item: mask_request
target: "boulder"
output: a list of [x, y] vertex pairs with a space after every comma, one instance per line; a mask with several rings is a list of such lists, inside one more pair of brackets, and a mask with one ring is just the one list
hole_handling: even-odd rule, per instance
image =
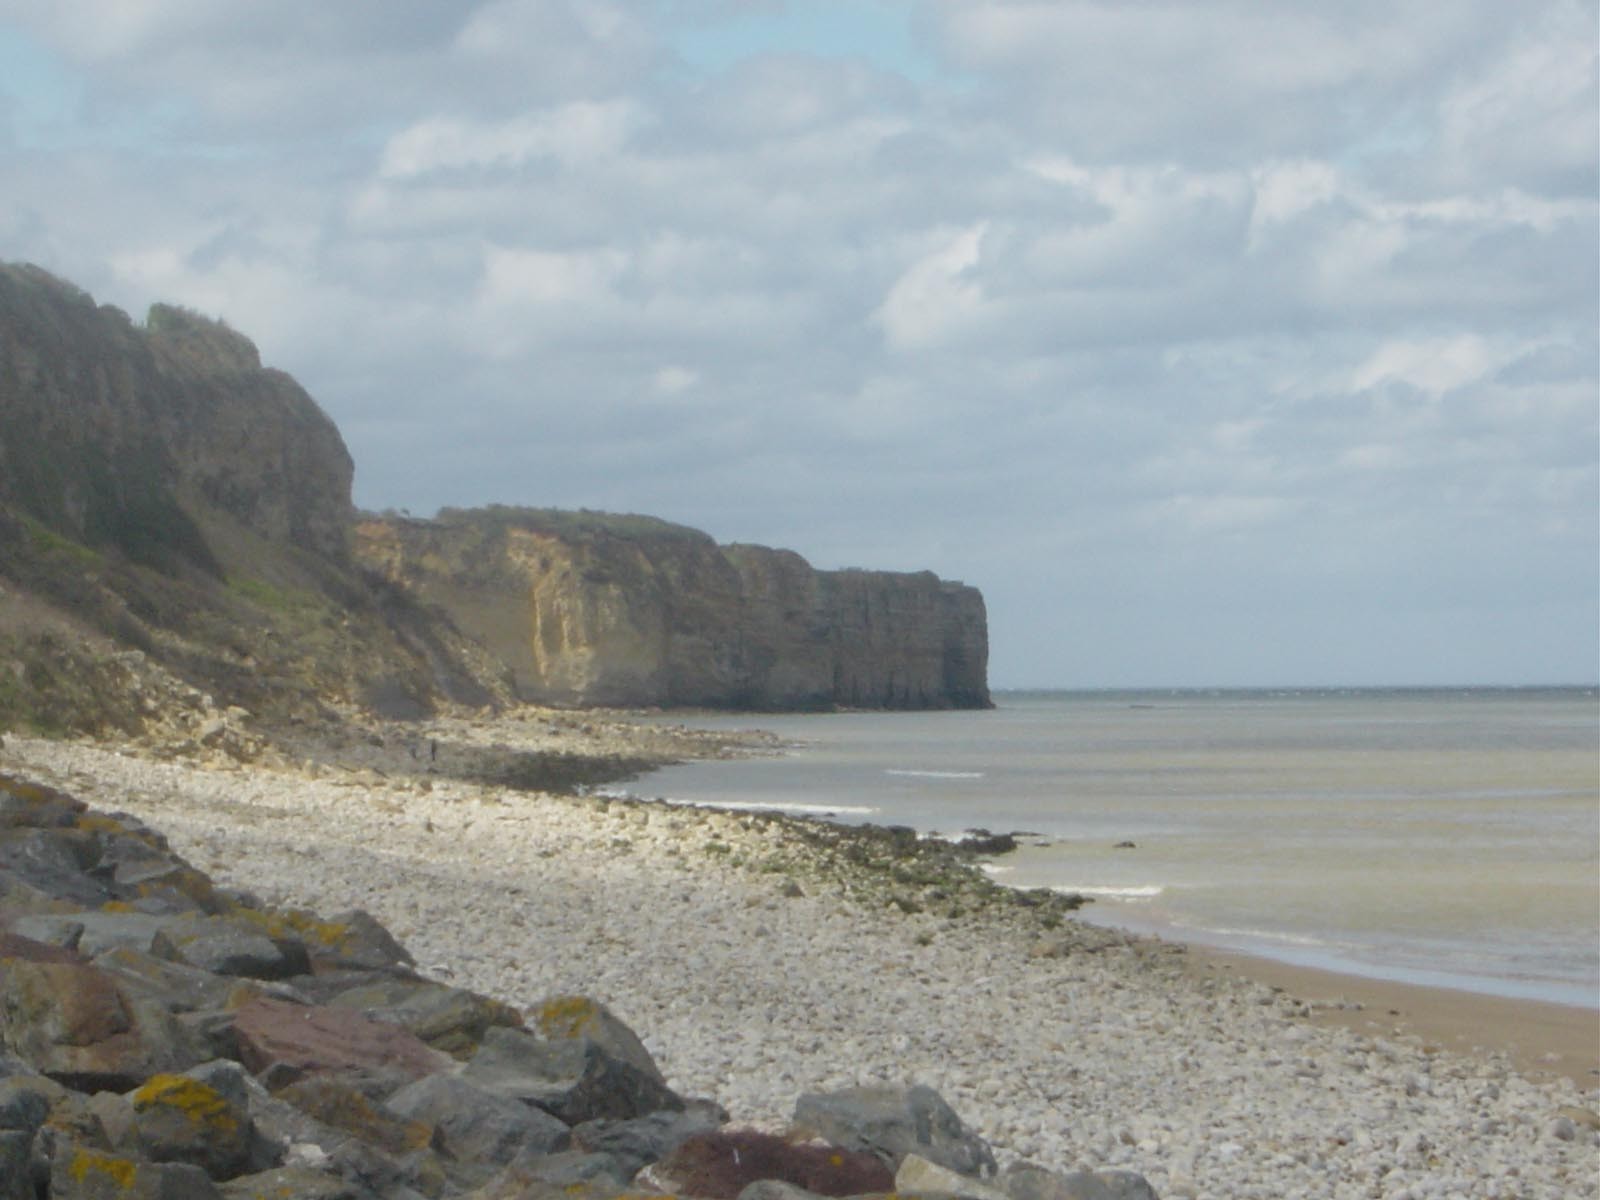
[[34, 1175], [33, 1134], [24, 1130], [0, 1129], [0, 1200], [36, 1200], [37, 1194]]
[[316, 971], [344, 969], [368, 971], [416, 965], [413, 957], [377, 920], [363, 910], [352, 910], [334, 916], [319, 928], [320, 935], [306, 939]]
[[325, 1006], [306, 1006], [262, 997], [241, 1006], [233, 1022], [242, 1063], [259, 1076], [267, 1077], [279, 1086], [316, 1072], [370, 1069], [392, 1071], [412, 1080], [446, 1068], [454, 1061], [429, 1047], [400, 1026], [371, 1020], [358, 1012]]
[[842, 1197], [888, 1192], [895, 1188], [896, 1178], [880, 1159], [872, 1154], [813, 1143], [802, 1143], [755, 1130], [739, 1129], [697, 1134], [687, 1139], [662, 1160], [646, 1169], [641, 1177], [656, 1189], [715, 1200], [733, 1200], [757, 1181], [778, 1181], [821, 1196]]
[[36, 1070], [74, 1089], [127, 1091], [156, 1072], [183, 1070], [199, 1059], [183, 1028], [161, 1009], [129, 1000], [107, 974], [84, 963], [0, 959], [0, 1046], [30, 1063]]
[[1130, 1171], [1110, 1170], [1097, 1172], [1081, 1171], [1056, 1173], [1026, 1162], [1009, 1165], [1000, 1175], [996, 1182], [1001, 1190], [1012, 1200], [1158, 1200], [1155, 1191], [1142, 1176]]
[[806, 1093], [798, 1099], [792, 1125], [800, 1136], [816, 1137], [835, 1145], [876, 1155], [895, 1170], [913, 1152], [933, 1163], [973, 1177], [993, 1175], [997, 1164], [988, 1143], [968, 1128], [937, 1092], [921, 1084], [904, 1088], [884, 1087], [855, 1088], [829, 1093]]
[[49, 1194], [52, 1200], [221, 1200], [217, 1188], [201, 1168], [187, 1163], [154, 1163], [69, 1142], [59, 1143], [51, 1169]]
[[598, 1043], [582, 1036], [549, 1042], [518, 1030], [496, 1027], [488, 1029], [482, 1044], [462, 1072], [462, 1077], [485, 1090], [544, 1109], [570, 1126], [601, 1118], [629, 1119], [664, 1110], [681, 1111], [685, 1102], [659, 1080], [659, 1072], [647, 1072], [632, 1062], [614, 1056]]
[[34, 782], [7, 775], [0, 775], [0, 829], [24, 827], [41, 828], [55, 828], [70, 827], [88, 808], [87, 804], [56, 789]]
[[358, 1009], [370, 1018], [400, 1025], [434, 1048], [461, 1059], [470, 1058], [490, 1026], [522, 1027], [522, 1016], [509, 1005], [466, 990], [424, 980], [382, 976], [375, 981], [339, 992], [327, 1002], [336, 1007]]
[[432, 1140], [433, 1128], [425, 1122], [410, 1119], [375, 1104], [357, 1087], [343, 1080], [324, 1076], [314, 1076], [292, 1083], [275, 1093], [275, 1098], [291, 1105], [329, 1127], [343, 1132], [389, 1155], [404, 1155], [428, 1147]]
[[303, 943], [294, 939], [268, 936], [251, 923], [233, 918], [207, 916], [174, 922], [168, 926], [167, 934], [178, 957], [187, 964], [212, 974], [266, 980], [282, 980], [308, 972], [310, 966], [309, 954]]
[[594, 1043], [611, 1057], [631, 1065], [643, 1074], [664, 1085], [665, 1080], [653, 1058], [635, 1033], [600, 1001], [582, 995], [566, 995], [546, 999], [528, 1010], [535, 1031], [548, 1040], [584, 1039]]
[[932, 1193], [963, 1197], [969, 1200], [1018, 1200], [999, 1187], [990, 1185], [914, 1154], [907, 1154], [894, 1175], [894, 1191], [907, 1194]]
[[220, 1195], [226, 1200], [313, 1200], [374, 1200], [374, 1194], [368, 1189], [334, 1174], [306, 1167], [286, 1166], [237, 1178], [221, 1184]]
[[249, 1167], [253, 1128], [247, 1104], [200, 1079], [180, 1074], [156, 1074], [132, 1093], [131, 1100], [138, 1145], [144, 1157], [154, 1162], [188, 1162], [202, 1168], [212, 1179], [227, 1179], [244, 1172]]
[[401, 1117], [433, 1126], [439, 1148], [449, 1159], [492, 1165], [495, 1169], [508, 1165], [522, 1153], [544, 1155], [567, 1149], [572, 1140], [567, 1126], [549, 1113], [484, 1089], [453, 1075], [437, 1074], [419, 1080], [399, 1090], [385, 1101], [385, 1107]]
[[221, 1009], [238, 984], [234, 978], [218, 976], [191, 965], [136, 950], [124, 944], [97, 954], [92, 961], [94, 966], [112, 978], [125, 995], [147, 998], [174, 1013]]
[[77, 829], [57, 828], [42, 829], [23, 827], [0, 830], [0, 870], [48, 896], [87, 909], [95, 909], [109, 901], [126, 898], [129, 893], [89, 874], [97, 853], [92, 836]]
[[609, 1153], [622, 1165], [629, 1178], [647, 1165], [665, 1158], [691, 1136], [714, 1131], [727, 1122], [728, 1114], [713, 1102], [689, 1100], [683, 1112], [659, 1112], [631, 1120], [600, 1119], [576, 1125], [571, 1132], [574, 1143], [585, 1151]]

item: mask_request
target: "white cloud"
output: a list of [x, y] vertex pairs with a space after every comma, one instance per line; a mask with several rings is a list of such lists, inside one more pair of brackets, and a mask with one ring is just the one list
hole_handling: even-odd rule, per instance
[[680, 395], [696, 387], [702, 378], [699, 372], [679, 365], [668, 365], [657, 370], [653, 377], [653, 384], [656, 391], [663, 396], [672, 397]]
[[1390, 382], [1405, 383], [1437, 397], [1482, 379], [1509, 356], [1494, 353], [1481, 337], [1468, 335], [1420, 340], [1399, 339], [1387, 341], [1353, 372], [1350, 386], [1359, 391]]
[[975, 270], [980, 263], [982, 239], [986, 226], [981, 223], [951, 235], [942, 234], [937, 245], [912, 263], [890, 288], [876, 315], [882, 326], [889, 345], [896, 350], [909, 351], [930, 347], [970, 324], [983, 308], [984, 294]]
[[635, 107], [626, 101], [592, 102], [582, 101], [498, 122], [479, 122], [437, 117], [418, 122], [392, 137], [383, 150], [378, 173], [386, 179], [405, 179], [434, 172], [470, 168], [519, 167], [542, 156], [576, 164], [621, 151], [639, 120]]

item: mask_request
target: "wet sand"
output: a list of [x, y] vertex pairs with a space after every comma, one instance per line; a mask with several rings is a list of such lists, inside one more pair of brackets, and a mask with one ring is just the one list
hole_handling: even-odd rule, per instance
[[1467, 1055], [1504, 1052], [1518, 1071], [1532, 1078], [1565, 1078], [1588, 1090], [1600, 1084], [1600, 1010], [1390, 981], [1301, 966], [1191, 943], [1189, 955], [1197, 972], [1229, 973], [1277, 988], [1312, 1006], [1311, 1022], [1384, 1038], [1414, 1038], [1424, 1045]]

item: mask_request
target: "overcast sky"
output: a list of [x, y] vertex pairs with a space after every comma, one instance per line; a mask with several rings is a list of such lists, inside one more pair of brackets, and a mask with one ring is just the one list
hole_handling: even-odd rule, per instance
[[995, 686], [1594, 682], [1597, 676], [1597, 6], [1595, 0], [627, 0], [239, 0], [0, 0], [0, 259], [33, 261], [137, 315], [160, 299], [224, 318], [302, 382], [339, 425], [357, 463], [356, 502], [416, 513], [491, 502], [647, 512], [737, 540], [790, 547], [822, 567], [924, 568], [980, 586], [988, 601]]

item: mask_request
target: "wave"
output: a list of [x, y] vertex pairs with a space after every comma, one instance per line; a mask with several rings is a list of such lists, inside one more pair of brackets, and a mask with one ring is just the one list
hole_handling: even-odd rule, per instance
[[[685, 799], [666, 796], [655, 796], [648, 799], [673, 806], [742, 811], [767, 811], [811, 815], [835, 815], [868, 816], [876, 814], [881, 810], [874, 806], [775, 801], [754, 801], [739, 799]], [[646, 799], [625, 789], [609, 787], [593, 789], [590, 795], [609, 799], [641, 801]]]
[[1166, 889], [1164, 885], [1104, 886], [1084, 886], [1052, 885], [1050, 890], [1064, 894], [1123, 899], [1150, 899], [1162, 895]]
[[884, 770], [884, 774], [891, 776], [936, 779], [983, 779], [985, 772], [922, 770], [889, 768]]

